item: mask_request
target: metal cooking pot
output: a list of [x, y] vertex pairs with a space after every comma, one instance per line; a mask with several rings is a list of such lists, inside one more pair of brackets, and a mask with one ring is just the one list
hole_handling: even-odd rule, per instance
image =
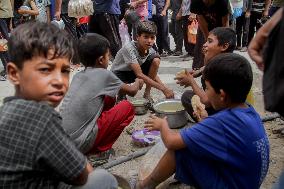
[[167, 99], [158, 102], [153, 105], [153, 109], [158, 117], [163, 117], [167, 116], [167, 118], [168, 124], [170, 128], [179, 128], [187, 124], [188, 120], [188, 115], [182, 104], [180, 99]]
[[134, 107], [135, 113], [137, 115], [143, 115], [147, 113], [148, 109], [146, 103], [147, 105], [147, 100], [143, 99], [138, 99], [131, 101], [131, 102]]

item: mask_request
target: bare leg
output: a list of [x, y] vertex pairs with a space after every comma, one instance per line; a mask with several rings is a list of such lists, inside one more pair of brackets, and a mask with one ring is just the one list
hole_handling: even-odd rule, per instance
[[[151, 65], [148, 76], [153, 80], [164, 86], [164, 85], [158, 76], [159, 75], [157, 75], [160, 63], [160, 59], [158, 58], [154, 58]], [[150, 97], [151, 86], [146, 84], [146, 86], [145, 90], [144, 95], [143, 97], [149, 99], [147, 98], [151, 98]]]
[[150, 175], [143, 180], [137, 183], [136, 188], [137, 189], [153, 189], [168, 178], [175, 173], [176, 168], [175, 157], [175, 152], [173, 151], [167, 150], [166, 152], [160, 160], [159, 162]]

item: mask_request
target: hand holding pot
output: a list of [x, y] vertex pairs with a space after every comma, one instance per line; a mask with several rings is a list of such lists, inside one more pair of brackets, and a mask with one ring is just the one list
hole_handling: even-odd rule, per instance
[[161, 128], [166, 126], [167, 128], [168, 126], [167, 117], [161, 118], [158, 117], [154, 115], [150, 115], [150, 117], [145, 123], [144, 128], [148, 129], [149, 131], [156, 130], [161, 130]]

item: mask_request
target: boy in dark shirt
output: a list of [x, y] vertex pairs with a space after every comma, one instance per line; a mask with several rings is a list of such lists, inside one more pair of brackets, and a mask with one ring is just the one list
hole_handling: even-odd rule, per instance
[[61, 123], [61, 116], [53, 109], [60, 103], [68, 89], [69, 81], [70, 61], [73, 56], [73, 44], [68, 35], [54, 26], [42, 23], [30, 22], [19, 26], [13, 31], [8, 43], [9, 52], [11, 56], [11, 61], [7, 66], [7, 71], [9, 79], [15, 87], [15, 96], [6, 98], [3, 105], [0, 109], [0, 186], [4, 188], [80, 188], [84, 189], [92, 187], [97, 188], [113, 189], [117, 187], [117, 182], [115, 178], [104, 170], [100, 169], [93, 169], [87, 159], [75, 146], [63, 129]]
[[152, 189], [175, 173], [176, 179], [188, 185], [194, 186], [195, 188], [210, 189], [230, 188], [231, 189], [258, 189], [263, 181], [267, 173], [269, 164], [269, 144], [267, 136], [260, 117], [253, 107], [245, 103], [246, 97], [251, 87], [253, 74], [249, 62], [243, 57], [237, 54], [231, 53], [222, 53], [210, 60], [203, 73], [206, 85], [206, 93], [214, 109], [218, 110], [218, 113], [207, 117], [207, 113], [203, 110], [199, 115], [202, 119], [200, 122], [189, 128], [182, 129], [179, 133], [172, 131], [168, 126], [166, 118], [160, 118], [152, 116], [146, 121], [145, 126], [148, 130], [159, 130], [161, 133], [161, 137], [165, 145], [168, 149], [150, 175], [136, 184], [138, 189], [143, 188]]

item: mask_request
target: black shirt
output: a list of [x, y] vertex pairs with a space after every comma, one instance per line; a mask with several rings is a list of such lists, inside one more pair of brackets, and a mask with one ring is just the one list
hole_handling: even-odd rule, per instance
[[226, 16], [229, 12], [228, 5], [228, 0], [215, 0], [215, 2], [209, 6], [206, 5], [203, 1], [204, 0], [192, 0], [191, 2], [190, 11], [193, 13], [204, 16], [204, 17], [208, 24], [208, 31], [210, 31], [215, 28], [218, 27], [222, 27], [222, 17]]

